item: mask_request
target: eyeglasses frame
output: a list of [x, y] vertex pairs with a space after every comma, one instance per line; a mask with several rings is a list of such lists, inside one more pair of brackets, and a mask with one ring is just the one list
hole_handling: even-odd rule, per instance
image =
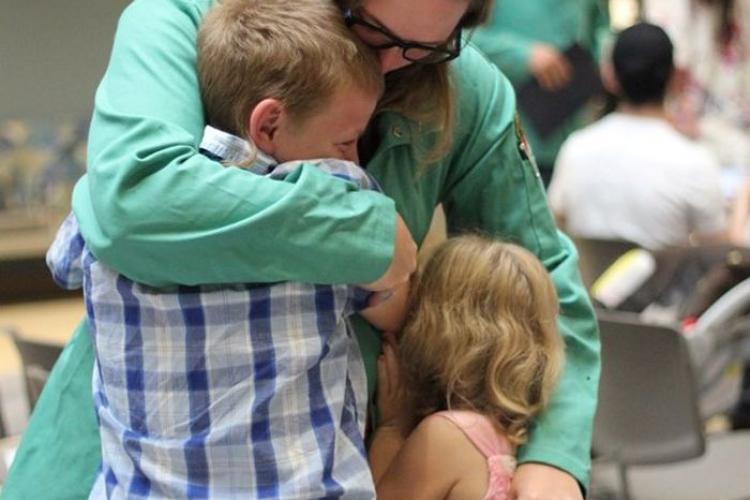
[[[363, 26], [387, 37], [391, 41], [381, 44], [372, 45], [365, 42], [368, 46], [375, 50], [382, 50], [394, 47], [398, 47], [402, 49], [402, 56], [407, 60], [416, 64], [437, 64], [446, 62], [456, 58], [460, 55], [461, 47], [462, 28], [460, 26], [456, 28], [445, 44], [454, 43], [456, 48], [452, 50], [410, 41], [403, 40], [389, 31], [385, 27], [374, 24], [356, 15], [350, 7], [344, 13], [344, 21], [347, 27], [351, 28], [357, 25]], [[434, 54], [444, 55], [444, 59], [425, 61], [430, 58], [431, 54], [421, 58], [415, 59], [408, 56], [408, 49], [419, 49], [428, 51]]]

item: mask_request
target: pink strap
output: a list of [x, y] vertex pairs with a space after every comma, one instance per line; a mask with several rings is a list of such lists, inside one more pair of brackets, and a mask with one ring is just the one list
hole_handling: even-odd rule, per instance
[[436, 412], [434, 415], [448, 419], [458, 427], [486, 458], [492, 457], [498, 455], [505, 455], [512, 454], [512, 449], [510, 444], [506, 438], [499, 433], [489, 417], [473, 411], [457, 410]]

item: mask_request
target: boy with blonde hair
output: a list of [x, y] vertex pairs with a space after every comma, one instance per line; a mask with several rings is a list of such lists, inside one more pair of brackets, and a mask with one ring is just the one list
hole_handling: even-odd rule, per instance
[[[319, 285], [299, 283], [257, 284], [227, 284], [156, 289], [132, 281], [102, 264], [87, 250], [72, 216], [66, 220], [47, 256], [56, 281], [69, 288], [83, 285], [96, 356], [93, 389], [102, 442], [102, 466], [90, 497], [278, 497], [282, 498], [371, 497], [375, 495], [363, 445], [366, 399], [365, 372], [357, 343], [347, 324], [346, 316], [359, 311], [377, 328], [391, 330], [400, 326], [402, 303], [392, 300], [368, 309], [369, 292], [346, 285]], [[329, 182], [349, 182], [353, 188], [378, 189], [374, 180], [350, 161], [357, 161], [357, 139], [366, 126], [384, 86], [374, 55], [347, 29], [334, 2], [317, 0], [230, 0], [220, 3], [205, 16], [198, 38], [199, 80], [208, 125], [200, 146], [203, 153], [226, 164], [238, 165], [257, 175], [269, 175], [283, 181], [287, 176], [322, 175], [319, 169], [341, 178]], [[290, 220], [289, 224], [323, 224], [326, 217], [311, 206], [309, 221]], [[223, 169], [217, 168], [214, 177], [195, 181], [221, 184]], [[251, 203], [264, 193], [250, 193], [237, 204]], [[303, 163], [305, 158], [334, 158]], [[190, 175], [190, 164], [184, 163], [184, 175]]]

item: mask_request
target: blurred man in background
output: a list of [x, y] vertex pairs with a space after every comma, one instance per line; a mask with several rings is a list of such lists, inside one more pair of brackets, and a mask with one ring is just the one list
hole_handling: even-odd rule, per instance
[[[604, 41], [609, 34], [609, 23], [607, 2], [603, 0], [498, 0], [488, 23], [475, 31], [472, 39], [494, 64], [498, 66], [511, 81], [518, 92], [531, 82], [552, 93], [556, 93], [566, 88], [574, 79], [576, 68], [565, 54], [575, 46], [588, 54], [593, 60], [598, 60]], [[520, 115], [545, 185], [549, 183], [556, 156], [562, 143], [570, 133], [584, 124], [583, 109], [576, 110], [552, 129], [543, 133], [532, 122], [521, 98], [519, 102]]]
[[726, 217], [718, 163], [710, 151], [680, 134], [668, 120], [664, 104], [670, 83], [675, 72], [672, 43], [663, 29], [651, 24], [641, 23], [624, 30], [617, 39], [612, 52], [612, 63], [605, 66], [603, 72], [605, 86], [621, 100], [616, 111], [597, 122], [573, 134], [562, 147], [549, 191], [549, 202], [560, 223], [574, 236], [589, 238], [626, 240], [651, 250], [698, 241], [718, 241], [726, 237]]

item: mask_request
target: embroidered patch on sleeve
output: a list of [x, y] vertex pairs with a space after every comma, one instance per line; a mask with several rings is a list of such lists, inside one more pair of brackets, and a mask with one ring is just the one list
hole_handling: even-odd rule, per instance
[[514, 125], [517, 142], [518, 151], [522, 159], [528, 162], [532, 167], [535, 177], [541, 180], [541, 176], [532, 149], [522, 125], [519, 113], [516, 111], [514, 118]]

